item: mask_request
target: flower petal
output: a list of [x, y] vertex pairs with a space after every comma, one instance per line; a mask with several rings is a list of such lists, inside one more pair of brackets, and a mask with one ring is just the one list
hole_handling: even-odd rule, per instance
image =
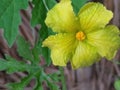
[[96, 47], [99, 53], [102, 57], [105, 57], [110, 60], [113, 59], [114, 55], [115, 57], [116, 52], [120, 47], [120, 36], [119, 38], [120, 33], [117, 27], [112, 25], [107, 26], [104, 30], [99, 30], [95, 32], [91, 33], [87, 35], [88, 41], [90, 44]]
[[58, 35], [50, 36], [43, 42], [43, 46], [46, 46], [50, 48], [51, 50], [51, 57], [54, 65], [65, 66], [66, 66], [66, 64], [70, 58], [71, 58], [73, 53], [75, 49], [76, 44], [74, 43], [76, 43], [75, 40], [75, 34], [56, 34]]
[[71, 1], [69, 0], [61, 0], [61, 2], [57, 4], [49, 11], [48, 10], [46, 21], [45, 19], [45, 23], [48, 24], [46, 25], [53, 29], [54, 32], [76, 32], [74, 31], [78, 30], [78, 25], [80, 25], [76, 23], [80, 23], [76, 20], [78, 19], [76, 18], [74, 13], [73, 10], [72, 6], [71, 5]]
[[95, 28], [101, 28], [105, 27], [105, 25], [109, 23], [110, 20], [113, 16], [112, 12], [108, 10], [106, 10], [106, 9], [103, 5], [99, 3], [94, 3], [92, 2], [87, 4], [82, 8], [81, 9], [78, 15], [79, 17], [79, 21], [81, 26], [81, 30], [82, 28], [86, 33], [92, 31], [97, 29]]
[[75, 53], [71, 61], [72, 65], [73, 68], [76, 69], [80, 67], [84, 67], [92, 65], [93, 63], [99, 60], [99, 55], [97, 53], [96, 48], [92, 47], [92, 46], [85, 42], [79, 42], [79, 44], [76, 49]]

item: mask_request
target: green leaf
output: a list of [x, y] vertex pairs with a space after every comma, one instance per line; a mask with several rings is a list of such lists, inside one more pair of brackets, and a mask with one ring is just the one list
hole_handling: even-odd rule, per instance
[[60, 90], [59, 86], [54, 83], [50, 82], [47, 82], [47, 84], [50, 89], [51, 90]]
[[32, 17], [31, 22], [32, 26], [34, 26], [38, 24], [44, 24], [44, 22], [46, 15], [47, 10], [46, 9], [42, 0], [34, 0], [33, 3], [35, 6], [32, 11]]
[[33, 89], [36, 90], [43, 90], [42, 82], [38, 79], [37, 79], [35, 88]]
[[41, 54], [42, 54], [46, 62], [47, 67], [48, 66], [51, 64], [50, 51], [47, 47], [46, 47], [42, 47], [42, 49], [40, 50], [42, 50]]
[[34, 59], [34, 63], [39, 64], [40, 58], [39, 54], [40, 56], [40, 47], [37, 42], [32, 50], [32, 52]]
[[[54, 0], [34, 0], [33, 3], [35, 6], [33, 9], [32, 13], [32, 17], [31, 22], [32, 26], [34, 26], [38, 24], [41, 24], [41, 28], [39, 32], [39, 37], [40, 35], [38, 43], [36, 47], [40, 47], [38, 50], [39, 54], [42, 54], [46, 61], [46, 62], [48, 66], [51, 62], [50, 56], [50, 52], [48, 48], [43, 48], [42, 45], [43, 40], [49, 36], [49, 34], [50, 34], [48, 29], [44, 22], [45, 20], [48, 9], [51, 9], [56, 3], [56, 1]], [[34, 51], [36, 51], [35, 49]]]
[[9, 46], [13, 46], [12, 45], [15, 40], [18, 33], [18, 27], [21, 22], [20, 14], [19, 13], [21, 12], [18, 12], [22, 9], [26, 9], [28, 5], [28, 0], [0, 0], [0, 27], [4, 29], [4, 35], [9, 45]]
[[24, 63], [25, 62], [20, 62], [8, 56], [6, 56], [6, 60], [2, 59], [0, 61], [0, 71], [5, 70], [8, 72], [6, 73], [11, 73], [23, 71], [29, 70], [29, 66]]
[[[29, 75], [23, 78], [20, 82], [12, 83], [7, 84], [7, 86], [9, 89], [10, 90], [24, 90], [24, 89], [30, 82], [34, 77], [37, 81], [38, 80], [36, 76], [39, 76], [37, 75], [42, 76], [41, 70], [42, 72], [42, 70], [43, 69], [38, 66], [34, 65], [35, 66], [29, 65], [28, 70], [25, 70], [29, 72], [28, 75], [29, 73]], [[39, 85], [38, 83], [36, 87], [39, 87]], [[40, 89], [38, 89], [38, 90], [42, 90]], [[37, 83], [37, 82], [36, 81], [36, 83]], [[36, 89], [36, 90], [37, 90], [37, 89]]]
[[[52, 74], [48, 74], [48, 75], [43, 72], [42, 75], [43, 73], [42, 77], [45, 81], [47, 84], [47, 85], [50, 89], [51, 90], [60, 90], [59, 85], [58, 87], [57, 82], [58, 80], [56, 79], [60, 79], [58, 77], [60, 73], [61, 72], [57, 72]], [[50, 76], [53, 75], [52, 77]], [[54, 78], [54, 76], [55, 76], [55, 77]]]
[[18, 46], [17, 50], [20, 56], [21, 56], [27, 60], [29, 60], [33, 62], [34, 62], [32, 54], [32, 51], [30, 50], [30, 46], [28, 42], [26, 42], [24, 38], [20, 36], [17, 38], [17, 46]]
[[57, 3], [56, 0], [43, 0], [45, 5], [46, 5], [46, 8], [50, 9]]
[[42, 68], [41, 67], [40, 73], [38, 73], [35, 75], [36, 79], [36, 84], [33, 90], [43, 90], [43, 85], [42, 84], [44, 77], [43, 79], [43, 74], [44, 72]]
[[116, 80], [114, 84], [115, 90], [120, 90], [120, 80]]
[[[44, 39], [45, 40], [50, 34], [49, 32], [51, 31], [46, 27], [42, 27], [40, 31], [39, 30], [40, 36], [40, 37], [39, 41], [40, 39], [39, 44], [41, 48], [39, 49], [41, 49], [40, 52], [40, 53], [44, 58], [46, 62], [46, 66], [47, 64], [49, 66], [51, 63], [50, 52], [49, 48], [45, 47], [42, 47], [42, 43]], [[43, 26], [44, 26], [44, 25], [43, 24]], [[46, 29], [45, 30], [45, 28], [46, 28]]]
[[31, 80], [34, 76], [31, 74], [32, 75], [28, 75], [28, 76], [23, 78], [21, 81], [22, 82], [15, 83], [11, 83], [6, 85], [9, 89], [10, 90], [24, 90], [25, 87], [29, 84]]
[[49, 74], [47, 75], [55, 82], [59, 82], [60, 78], [59, 75], [60, 77], [60, 71], [57, 72]]
[[72, 0], [73, 9], [76, 14], [77, 14], [82, 6], [88, 1], [90, 0]]
[[[45, 24], [44, 21], [45, 20], [48, 9], [51, 9], [56, 3], [56, 1], [54, 0], [33, 0], [33, 3], [35, 6], [32, 11], [32, 17], [31, 22], [32, 26], [34, 26], [38, 24], [41, 24], [42, 27], [46, 27], [47, 26], [43, 24]], [[43, 25], [45, 26], [42, 26]], [[46, 30], [46, 29], [45, 28], [45, 30]]]

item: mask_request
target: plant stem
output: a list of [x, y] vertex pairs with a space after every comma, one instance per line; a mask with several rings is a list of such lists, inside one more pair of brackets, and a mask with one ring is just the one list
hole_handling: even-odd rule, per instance
[[61, 73], [61, 80], [62, 86], [62, 90], [67, 90], [65, 77], [64, 72], [64, 71], [63, 67], [59, 67], [59, 69]]

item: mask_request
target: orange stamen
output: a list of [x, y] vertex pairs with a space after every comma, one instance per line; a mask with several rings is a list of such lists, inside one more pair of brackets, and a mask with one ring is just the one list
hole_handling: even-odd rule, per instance
[[76, 38], [81, 41], [85, 39], [85, 36], [84, 32], [81, 31], [76, 33]]

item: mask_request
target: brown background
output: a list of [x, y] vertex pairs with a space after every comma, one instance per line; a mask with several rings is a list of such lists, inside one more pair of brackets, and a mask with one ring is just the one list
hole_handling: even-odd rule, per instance
[[[117, 63], [107, 61], [106, 59], [102, 59], [101, 61], [97, 63], [90, 67], [86, 68], [79, 69], [75, 71], [71, 70], [70, 66], [64, 68], [65, 76], [66, 76], [67, 86], [68, 90], [115, 90], [113, 86], [115, 80], [119, 77], [120, 77], [120, 65], [115, 64]], [[37, 33], [39, 29], [39, 26], [35, 27], [36, 28], [31, 28], [30, 24], [31, 12], [32, 6], [29, 2], [30, 6], [27, 10], [28, 11], [23, 11], [22, 9], [21, 13], [22, 19], [22, 23], [19, 28], [20, 33], [25, 37], [25, 39], [31, 43], [31, 47], [35, 46], [34, 45], [34, 43], [37, 39], [38, 34]], [[109, 9], [113, 11], [114, 15], [114, 17], [112, 21], [111, 19], [111, 23], [118, 26], [120, 29], [120, 0], [92, 0], [97, 2], [99, 2], [98, 1], [102, 3]], [[0, 74], [0, 90], [8, 90], [6, 89], [5, 88], [5, 84], [9, 82], [18, 82], [22, 77], [26, 76], [26, 73], [23, 73], [21, 72], [10, 75], [6, 74], [6, 72], [5, 71], [1, 71]], [[0, 32], [0, 56], [1, 58], [4, 57], [4, 54], [8, 54], [15, 58], [19, 60], [21, 60], [21, 59], [16, 51], [16, 49], [17, 47], [15, 43], [12, 48], [8, 48], [8, 47], [5, 40], [3, 38], [3, 33], [1, 29]], [[35, 80], [31, 81], [30, 85], [27, 86], [25, 90], [32, 90], [32, 88], [34, 84], [34, 81]], [[120, 50], [118, 50], [118, 52], [116, 56], [114, 61], [120, 61]], [[53, 72], [57, 70], [52, 66], [50, 66], [52, 67], [46, 70], [48, 72]], [[48, 90], [47, 88], [46, 90]]]

